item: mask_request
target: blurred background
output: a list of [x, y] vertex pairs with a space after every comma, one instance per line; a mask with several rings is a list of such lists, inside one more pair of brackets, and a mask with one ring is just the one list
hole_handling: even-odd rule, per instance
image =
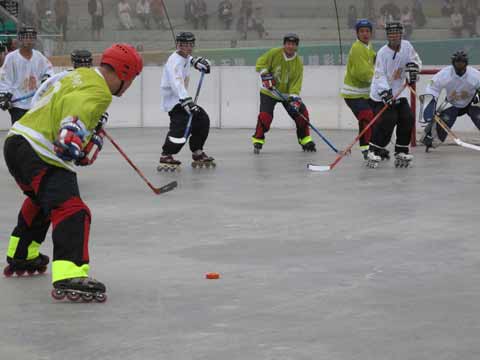
[[357, 18], [368, 18], [375, 26], [375, 48], [382, 46], [385, 38], [383, 26], [390, 19], [403, 21], [405, 28], [405, 37], [413, 42], [425, 65], [440, 65], [449, 63], [451, 54], [456, 50], [463, 49], [469, 52], [472, 63], [477, 63], [480, 49], [477, 20], [479, 8], [478, 0], [315, 0], [48, 0], [0, 0], [0, 40], [10, 48], [15, 46], [13, 39], [20, 24], [34, 25], [40, 34], [38, 48], [51, 58], [56, 65], [67, 65], [66, 56], [74, 49], [88, 49], [94, 53], [99, 53], [113, 42], [128, 42], [144, 53], [147, 65], [161, 65], [174, 47], [168, 14], [175, 32], [188, 30], [194, 32], [197, 38], [197, 53], [207, 56], [217, 65], [253, 65], [257, 57], [268, 48], [281, 45], [283, 35], [288, 32], [294, 32], [301, 36], [301, 54], [306, 65], [329, 65], [344, 64], [351, 44], [355, 38], [354, 25]]

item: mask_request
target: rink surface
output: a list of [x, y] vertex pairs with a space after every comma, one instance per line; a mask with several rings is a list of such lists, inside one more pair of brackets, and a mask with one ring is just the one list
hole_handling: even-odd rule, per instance
[[[414, 149], [415, 163], [411, 169], [394, 169], [392, 160], [375, 170], [363, 168], [358, 150], [329, 173], [311, 173], [306, 170], [306, 162], [328, 165], [336, 156], [318, 140], [318, 154], [301, 153], [293, 130], [273, 130], [261, 156], [253, 155], [249, 140], [252, 130], [213, 130], [206, 149], [218, 162], [216, 170], [192, 170], [187, 147], [179, 155], [185, 166], [179, 174], [158, 175], [155, 169], [166, 129], [112, 129], [111, 134], [156, 186], [177, 179], [180, 188], [159, 197], [152, 193], [109, 143], [93, 167], [79, 170], [80, 193], [93, 212], [90, 244], [92, 275], [107, 284], [109, 298], [106, 304], [60, 303], [50, 298], [50, 274], [33, 278], [0, 278], [0, 359], [31, 360], [95, 359], [240, 360], [417, 360], [478, 359], [480, 352], [480, 293], [479, 188], [480, 182], [479, 153], [452, 146], [442, 147], [427, 156], [421, 147]], [[0, 226], [3, 255], [23, 197], [7, 172], [3, 159], [0, 163]], [[356, 135], [351, 131], [326, 131], [326, 135], [339, 147], [348, 144]], [[42, 251], [51, 256], [52, 248], [50, 233]], [[205, 280], [206, 272], [219, 272], [221, 280]]]

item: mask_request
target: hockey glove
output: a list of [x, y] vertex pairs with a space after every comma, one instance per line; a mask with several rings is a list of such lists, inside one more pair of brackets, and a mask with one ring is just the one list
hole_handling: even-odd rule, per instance
[[205, 74], [209, 74], [211, 69], [211, 64], [209, 60], [203, 57], [195, 57], [191, 59], [191, 63], [194, 68], [201, 72], [204, 72]]
[[296, 96], [292, 96], [288, 98], [288, 105], [290, 109], [291, 113], [292, 113], [295, 115], [299, 113], [300, 113], [300, 109], [302, 104], [302, 101], [300, 97]]
[[199, 107], [194, 103], [191, 97], [188, 97], [184, 99], [180, 99], [180, 104], [188, 114], [192, 114], [197, 112], [199, 111]]
[[81, 159], [84, 155], [82, 151], [82, 147], [85, 134], [85, 131], [82, 127], [78, 122], [78, 118], [74, 117], [70, 117], [63, 120], [57, 139], [54, 143], [54, 150], [57, 156], [63, 160], [68, 161], [77, 160]]
[[385, 90], [379, 93], [380, 98], [381, 96], [382, 101], [385, 105], [389, 105], [389, 106], [393, 105], [393, 96], [392, 89], [388, 89], [390, 90]]
[[405, 65], [405, 70], [407, 78], [407, 81], [409, 85], [412, 85], [416, 83], [418, 79], [419, 69], [419, 65], [415, 63], [411, 62], [410, 62]]
[[104, 133], [102, 129], [101, 128], [99, 132], [94, 133], [89, 141], [85, 147], [83, 151], [83, 156], [75, 161], [76, 166], [86, 166], [90, 165], [94, 163], [97, 157], [99, 152], [103, 149], [103, 143]]
[[11, 93], [7, 92], [1, 92], [0, 95], [0, 108], [5, 111], [11, 109], [12, 107], [12, 99], [13, 95]]
[[479, 93], [480, 89], [478, 90], [477, 90], [473, 98], [471, 103], [474, 105], [479, 106], [480, 106], [480, 95]]
[[262, 83], [265, 88], [269, 90], [271, 90], [275, 87], [276, 83], [276, 82], [272, 74], [270, 73], [262, 73], [261, 76]]

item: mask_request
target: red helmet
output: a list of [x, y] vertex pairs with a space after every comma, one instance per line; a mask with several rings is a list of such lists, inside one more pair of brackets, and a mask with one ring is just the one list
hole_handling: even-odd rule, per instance
[[134, 47], [128, 44], [114, 44], [104, 51], [100, 62], [111, 66], [115, 71], [120, 80], [127, 81], [132, 79], [139, 75], [143, 68], [143, 60]]

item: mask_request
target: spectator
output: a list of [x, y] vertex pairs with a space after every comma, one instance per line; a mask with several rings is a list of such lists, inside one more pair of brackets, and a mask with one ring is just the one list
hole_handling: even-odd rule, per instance
[[406, 40], [410, 40], [413, 30], [413, 15], [411, 11], [408, 6], [406, 6], [402, 9], [401, 22], [403, 23], [404, 27], [404, 31], [403, 38]]
[[137, 0], [136, 11], [137, 15], [142, 23], [146, 29], [150, 29], [150, 21], [151, 15], [150, 0]]
[[224, 0], [219, 3], [218, 10], [218, 15], [219, 19], [223, 22], [225, 29], [226, 30], [230, 30], [232, 22], [233, 22], [233, 5], [231, 1], [229, 0]]
[[443, 0], [443, 4], [441, 10], [441, 12], [442, 16], [449, 17], [453, 14], [454, 10], [454, 7], [453, 0]]
[[423, 9], [422, 0], [414, 0], [412, 1], [413, 17], [414, 23], [417, 28], [422, 28], [425, 26], [426, 22], [426, 18]]
[[69, 11], [69, 7], [68, 0], [55, 0], [54, 9], [55, 10], [56, 22], [57, 31], [62, 31], [63, 38], [64, 42], [67, 38], [66, 36], [67, 30], [67, 22]]
[[473, 3], [469, 2], [466, 5], [465, 10], [462, 16], [463, 18], [463, 22], [464, 28], [467, 32], [470, 38], [471, 37], [477, 37], [477, 19], [478, 13]]
[[3, 66], [4, 61], [5, 59], [6, 54], [7, 56], [8, 51], [7, 47], [4, 41], [0, 41], [0, 67]]
[[251, 17], [250, 29], [251, 29], [257, 32], [258, 36], [262, 39], [267, 35], [268, 35], [264, 27], [263, 5], [264, 4], [260, 3], [256, 5], [255, 5], [253, 13]]
[[9, 37], [6, 42], [6, 45], [8, 53], [12, 52], [16, 50], [17, 50], [18, 46], [18, 41], [16, 38], [10, 37]]
[[129, 3], [125, 0], [119, 0], [118, 7], [118, 17], [119, 15], [120, 25], [121, 25], [123, 29], [130, 30], [134, 28], [134, 26], [131, 17], [131, 9]]
[[41, 26], [42, 15], [45, 14], [48, 9], [48, 0], [37, 0], [36, 3], [36, 28], [40, 30]]
[[451, 27], [450, 27], [453, 37], [458, 38], [462, 37], [463, 22], [463, 18], [458, 6], [457, 6], [454, 11], [451, 15], [450, 17], [451, 23]]
[[387, 21], [396, 21], [400, 20], [401, 14], [400, 9], [394, 4], [392, 0], [388, 2], [380, 8], [380, 12], [386, 16], [387, 17]]
[[[42, 17], [40, 30], [47, 35], [51, 34], [52, 35], [57, 34], [59, 30], [53, 17], [52, 11], [47, 10], [44, 17]], [[47, 36], [44, 37], [42, 42], [43, 44], [43, 52], [46, 57], [50, 57], [54, 54], [55, 42], [53, 38]]]
[[253, 5], [252, 0], [242, 0], [241, 5], [239, 18], [237, 22], [237, 30], [241, 35], [241, 39], [246, 40], [247, 38], [247, 34], [248, 26], [251, 22], [251, 18], [253, 13]]
[[371, 21], [375, 19], [375, 9], [373, 0], [364, 0], [364, 4], [362, 13], [362, 17]]
[[88, 11], [92, 19], [92, 40], [100, 40], [102, 30], [104, 26], [103, 18], [104, 16], [104, 5], [103, 0], [89, 0], [88, 5]]
[[355, 6], [351, 4], [348, 10], [347, 21], [348, 28], [353, 29], [354, 29], [357, 21], [358, 16], [357, 15], [357, 10]]
[[201, 25], [206, 31], [208, 27], [208, 19], [207, 6], [205, 0], [192, 0], [191, 3], [191, 7], [190, 11], [192, 18], [194, 29], [198, 29], [199, 25]]
[[160, 23], [161, 29], [167, 29], [169, 28], [165, 26], [164, 21], [164, 15], [163, 0], [151, 0], [150, 4], [151, 8], [152, 16], [158, 27]]

